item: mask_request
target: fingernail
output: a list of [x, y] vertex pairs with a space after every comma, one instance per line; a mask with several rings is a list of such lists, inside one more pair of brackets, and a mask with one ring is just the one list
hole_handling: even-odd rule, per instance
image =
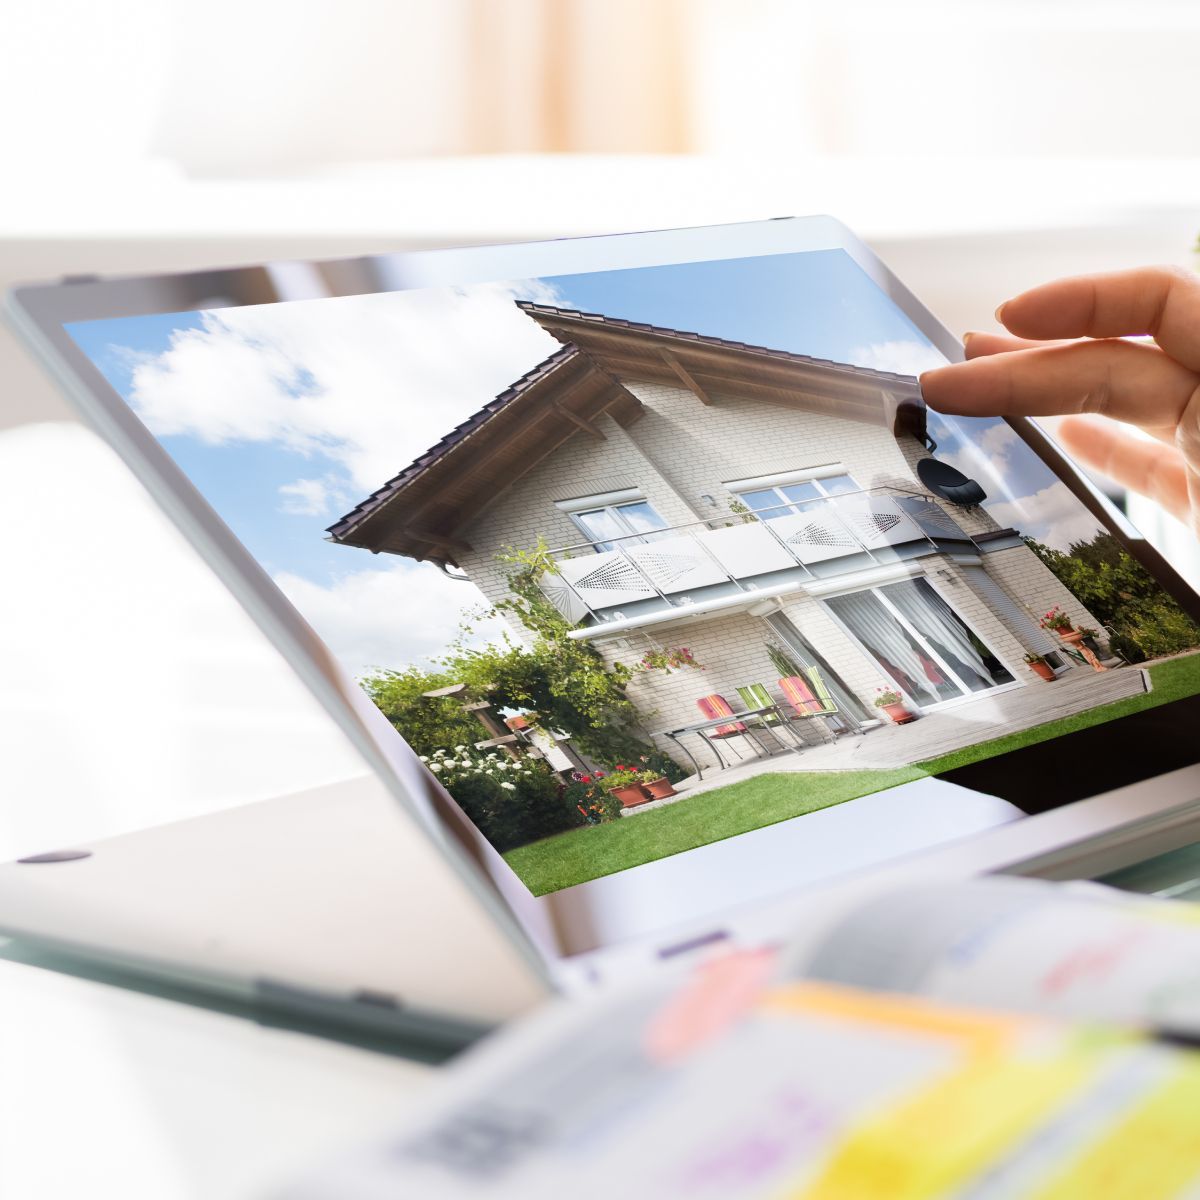
[[997, 322], [1004, 324], [1003, 316], [1003, 312], [1008, 302], [1006, 301], [999, 305], [995, 311], [994, 316]]
[[976, 335], [976, 331], [967, 331], [963, 333], [962, 338], [963, 344], [965, 345]]

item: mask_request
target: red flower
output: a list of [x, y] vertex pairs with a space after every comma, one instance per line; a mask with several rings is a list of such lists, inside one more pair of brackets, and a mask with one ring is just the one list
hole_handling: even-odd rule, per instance
[[585, 783], [591, 783], [593, 778], [589, 775], [582, 775], [580, 778], [580, 782]]

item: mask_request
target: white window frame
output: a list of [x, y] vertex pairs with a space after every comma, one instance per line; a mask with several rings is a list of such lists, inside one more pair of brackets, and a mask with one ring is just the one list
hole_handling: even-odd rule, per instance
[[743, 492], [804, 482], [809, 482], [841, 475], [853, 477], [853, 473], [841, 461], [785, 472], [724, 482], [723, 486], [729, 491], [739, 494]]
[[[605, 542], [598, 543], [580, 519], [584, 514], [605, 511], [623, 528], [628, 524], [619, 514], [622, 507], [632, 504], [644, 504], [649, 506], [664, 524], [664, 531], [668, 528], [662, 515], [641, 489], [629, 488], [556, 502], [556, 506], [568, 516], [587, 542], [599, 551], [598, 546]], [[631, 529], [624, 536], [608, 540], [609, 544], [618, 542], [622, 545], [629, 543], [640, 544], [652, 539], [652, 535]]]
[[[726, 482], [722, 485], [739, 500], [743, 494], [753, 491], [775, 490], [780, 503], [771, 510], [775, 515], [781, 515], [785, 512], [802, 512], [801, 505], [811, 504], [819, 500], [835, 500], [838, 494], [827, 494], [821, 484], [822, 479], [844, 476], [851, 478], [856, 484], [858, 493], [863, 490], [851, 471], [841, 463], [831, 463], [787, 472]], [[791, 501], [777, 489], [799, 483], [815, 483], [821, 495], [809, 501]]]

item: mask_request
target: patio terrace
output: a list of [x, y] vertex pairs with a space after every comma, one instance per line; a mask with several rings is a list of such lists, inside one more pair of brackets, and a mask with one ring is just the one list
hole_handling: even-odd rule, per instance
[[634, 815], [766, 773], [854, 770], [864, 768], [895, 768], [932, 759], [979, 742], [1015, 733], [1151, 690], [1149, 671], [1143, 667], [1122, 667], [1101, 674], [1073, 672], [1045, 686], [1031, 685], [970, 701], [901, 726], [890, 724], [866, 731], [862, 736], [844, 735], [832, 743], [793, 751], [781, 751], [768, 757], [756, 756], [749, 745], [743, 751], [747, 758], [724, 770], [706, 769], [701, 780], [693, 776], [677, 785], [678, 796], [641, 805], [625, 814]]

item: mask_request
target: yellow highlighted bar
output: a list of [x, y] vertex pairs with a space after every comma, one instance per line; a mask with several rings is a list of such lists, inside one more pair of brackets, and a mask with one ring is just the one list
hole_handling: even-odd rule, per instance
[[1099, 1140], [1059, 1177], [1032, 1196], [1031, 1200], [1161, 1200], [1175, 1197], [1200, 1178], [1200, 1063], [1189, 1056], [1175, 1075], [1150, 1094], [1123, 1121], [1101, 1135]]

